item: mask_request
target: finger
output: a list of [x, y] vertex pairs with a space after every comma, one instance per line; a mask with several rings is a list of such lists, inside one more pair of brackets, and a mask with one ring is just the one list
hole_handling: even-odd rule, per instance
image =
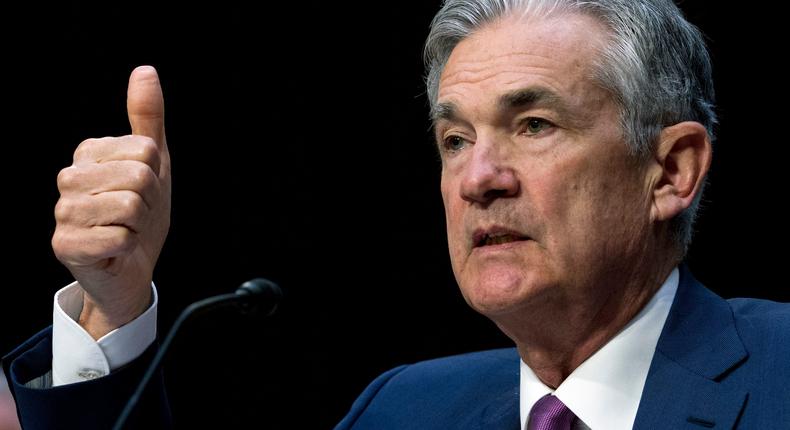
[[81, 165], [123, 160], [134, 160], [144, 163], [150, 167], [158, 177], [161, 164], [160, 151], [156, 143], [152, 138], [145, 136], [128, 135], [119, 137], [109, 137], [97, 139], [87, 139], [78, 146], [74, 153], [74, 165]]
[[127, 113], [132, 130], [132, 134], [147, 136], [153, 139], [161, 149], [165, 144], [164, 115], [164, 104], [163, 95], [156, 69], [151, 66], [140, 66], [133, 70], [130, 76], [127, 94]]
[[55, 208], [55, 217], [59, 225], [81, 228], [90, 228], [98, 226], [123, 226], [135, 233], [139, 232], [143, 223], [150, 211], [148, 207], [139, 194], [129, 191], [114, 191], [91, 196], [84, 196], [80, 198], [60, 199]]
[[58, 228], [52, 238], [52, 246], [58, 259], [65, 264], [76, 266], [88, 266], [109, 258], [118, 257], [129, 253], [137, 243], [137, 235], [127, 228], [122, 226], [98, 226], [87, 229], [81, 229], [70, 227]]
[[156, 175], [148, 165], [137, 161], [124, 160], [120, 161], [112, 161], [99, 164], [95, 163], [81, 166], [71, 166], [64, 169], [58, 174], [57, 184], [62, 197], [66, 197], [78, 195], [95, 195], [100, 193], [116, 191], [131, 191], [139, 194], [149, 207], [155, 207], [159, 205], [162, 190]]

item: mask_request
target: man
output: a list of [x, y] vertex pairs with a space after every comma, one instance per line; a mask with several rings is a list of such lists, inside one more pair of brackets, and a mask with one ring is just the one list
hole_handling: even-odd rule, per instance
[[[453, 270], [465, 299], [476, 310], [491, 318], [515, 343], [517, 348], [446, 358], [393, 369], [372, 382], [337, 428], [613, 428], [660, 428], [701, 427], [782, 428], [790, 425], [790, 396], [783, 387], [788, 380], [790, 311], [786, 305], [754, 300], [723, 301], [699, 284], [681, 263], [690, 238], [691, 223], [710, 162], [712, 127], [715, 122], [709, 60], [700, 36], [670, 1], [474, 1], [448, 1], [434, 20], [428, 43], [428, 89], [442, 164], [442, 186]], [[119, 339], [152, 318], [150, 275], [167, 228], [169, 178], [161, 96], [153, 69], [137, 69], [130, 79], [129, 110], [134, 136], [112, 140], [86, 141], [77, 152], [75, 166], [58, 178], [62, 194], [53, 247], [80, 283], [58, 297], [63, 308], [75, 309], [83, 290], [79, 325], [95, 340]], [[64, 393], [87, 402], [104, 401], [108, 410], [117, 411], [117, 400], [100, 398], [99, 390], [125, 398], [129, 385], [150, 358], [150, 337], [121, 353], [123, 359], [110, 358], [98, 372], [59, 371], [57, 319], [51, 381], [61, 389], [31, 388], [46, 385], [47, 332], [12, 353], [10, 369], [23, 421], [32, 428], [45, 428], [35, 400], [59, 407]], [[152, 427], [167, 411], [164, 401], [152, 396], [139, 418]], [[106, 200], [88, 200], [96, 183], [113, 183]], [[111, 159], [128, 167], [125, 175], [110, 175], [102, 165]]]
[[380, 376], [361, 396], [338, 428], [585, 428], [602, 429], [699, 427], [790, 428], [790, 393], [784, 387], [790, 377], [790, 347], [779, 340], [790, 334], [790, 309], [787, 305], [751, 300], [726, 302], [701, 286], [681, 263], [691, 236], [691, 226], [711, 159], [713, 93], [709, 59], [701, 36], [670, 1], [448, 1], [434, 19], [426, 47], [428, 92], [442, 165], [441, 189], [445, 207], [451, 259], [456, 278], [467, 303], [496, 323], [516, 344], [516, 350], [491, 351], [400, 367]]

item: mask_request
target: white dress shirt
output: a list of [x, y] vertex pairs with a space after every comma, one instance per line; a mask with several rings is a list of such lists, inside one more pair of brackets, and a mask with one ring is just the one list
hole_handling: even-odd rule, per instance
[[632, 429], [647, 376], [655, 350], [677, 290], [679, 279], [679, 270], [675, 268], [657, 292], [640, 312], [613, 338], [578, 367], [554, 390], [542, 383], [528, 366], [522, 360], [520, 376], [520, 414], [522, 430], [526, 428], [529, 413], [535, 403], [546, 394], [553, 393], [578, 417], [574, 425], [575, 430], [595, 429], [616, 430]]
[[83, 306], [83, 295], [79, 283], [75, 282], [55, 293], [54, 303], [52, 343], [53, 358], [52, 363], [52, 386], [56, 386], [85, 381], [106, 375], [132, 361], [143, 353], [156, 337], [156, 313], [158, 298], [156, 287], [152, 284], [153, 303], [143, 314], [136, 319], [108, 333], [96, 342], [77, 322]]

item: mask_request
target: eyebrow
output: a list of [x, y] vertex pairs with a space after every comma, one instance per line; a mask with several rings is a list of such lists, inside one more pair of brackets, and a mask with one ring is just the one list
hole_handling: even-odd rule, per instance
[[[524, 109], [537, 106], [544, 106], [552, 109], [564, 116], [569, 115], [570, 109], [566, 102], [556, 92], [544, 87], [530, 87], [512, 91], [500, 96], [496, 103], [501, 112], [516, 109]], [[440, 121], [458, 122], [460, 119], [459, 110], [455, 103], [451, 102], [444, 102], [436, 105], [432, 111], [431, 115], [434, 125]]]
[[499, 98], [498, 103], [499, 108], [503, 110], [509, 110], [519, 108], [525, 108], [537, 105], [543, 105], [559, 111], [563, 113], [567, 111], [568, 107], [564, 100], [555, 92], [543, 87], [533, 87], [529, 88], [519, 89], [505, 94]]
[[439, 120], [444, 120], [452, 122], [457, 121], [458, 117], [458, 110], [455, 104], [451, 102], [445, 102], [443, 103], [439, 103], [432, 109], [431, 116], [434, 126]]

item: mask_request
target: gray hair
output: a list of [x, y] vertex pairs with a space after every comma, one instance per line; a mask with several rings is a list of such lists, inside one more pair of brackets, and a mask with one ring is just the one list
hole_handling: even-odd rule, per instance
[[[630, 151], [635, 157], [646, 158], [651, 155], [662, 128], [684, 121], [696, 121], [704, 125], [713, 141], [716, 122], [711, 62], [702, 34], [695, 26], [686, 21], [678, 7], [670, 0], [446, 0], [433, 20], [425, 48], [426, 82], [432, 117], [436, 109], [440, 76], [455, 46], [462, 40], [485, 25], [516, 13], [526, 16], [546, 17], [566, 13], [580, 13], [594, 17], [610, 31], [609, 43], [601, 51], [598, 62], [593, 65], [592, 76], [601, 87], [609, 91], [620, 108], [620, 122]], [[684, 256], [693, 234], [692, 229], [702, 194], [702, 186], [691, 206], [673, 219], [670, 224], [673, 239]]]

